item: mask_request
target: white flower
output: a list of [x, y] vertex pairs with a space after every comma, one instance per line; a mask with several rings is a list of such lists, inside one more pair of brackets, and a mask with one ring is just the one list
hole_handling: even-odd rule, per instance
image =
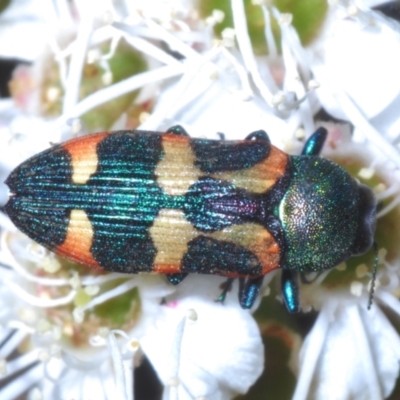
[[249, 313], [238, 306], [236, 286], [223, 304], [214, 302], [215, 295], [220, 290], [219, 285], [224, 279], [211, 279], [203, 276], [190, 276], [181, 283], [176, 293], [167, 298], [164, 305], [153, 310], [143, 306], [143, 312], [152, 317], [144, 318], [137, 328], [140, 343], [145, 353], [156, 369], [161, 380], [167, 388], [164, 399], [173, 399], [176, 395], [180, 399], [188, 399], [206, 398], [212, 400], [229, 399], [237, 393], [245, 394], [263, 370], [263, 349], [258, 327]]
[[[128, 3], [123, 7], [106, 0], [93, 4], [82, 1], [70, 2], [59, 0], [49, 13], [38, 18], [48, 40], [29, 52], [25, 49], [15, 51], [21, 58], [32, 59], [39, 52], [46, 51], [28, 75], [15, 73], [14, 82], [27, 78], [33, 85], [16, 85], [17, 89], [34, 89], [13, 93], [21, 96], [23, 111], [16, 111], [9, 101], [2, 103], [0, 109], [0, 161], [3, 175], [22, 160], [55, 142], [86, 134], [85, 117], [97, 108], [138, 90], [131, 109], [121, 108], [110, 123], [99, 122], [103, 112], [98, 113], [95, 128], [100, 130], [137, 128], [160, 131], [180, 123], [195, 137], [218, 138], [218, 133], [224, 133], [227, 139], [241, 139], [254, 130], [265, 129], [275, 145], [292, 153], [297, 153], [305, 138], [316, 129], [315, 115], [322, 105], [333, 115], [345, 117], [355, 129], [351, 138], [328, 124], [330, 132], [326, 147], [337, 147], [337, 154], [326, 154], [346, 161], [346, 150], [353, 146], [375, 149], [376, 158], [359, 158], [359, 179], [370, 180], [384, 206], [379, 215], [383, 218], [398, 209], [398, 149], [389, 142], [397, 143], [397, 116], [393, 111], [397, 103], [396, 69], [398, 55], [384, 52], [382, 40], [397, 45], [397, 25], [365, 8], [343, 7], [345, 19], [332, 13], [321, 47], [315, 45], [305, 51], [291, 22], [293, 17], [263, 3], [260, 7], [265, 20], [265, 34], [270, 54], [266, 57], [256, 56], [248, 33], [243, 1], [231, 0], [234, 26], [224, 31], [220, 40], [214, 41], [213, 26], [223, 19], [223, 13], [216, 10], [208, 18], [200, 19], [193, 2], [168, 2], [160, 1]], [[262, 372], [264, 352], [257, 327], [251, 315], [239, 307], [236, 286], [228, 295], [224, 304], [216, 303], [222, 278], [190, 275], [177, 289], [158, 276], [97, 275], [68, 264], [60, 268], [62, 261], [17, 233], [3, 215], [0, 220], [3, 232], [0, 253], [2, 270], [0, 291], [2, 338], [11, 337], [0, 349], [0, 371], [6, 379], [21, 371], [21, 375], [1, 389], [4, 399], [11, 399], [32, 387], [31, 398], [86, 399], [90, 396], [101, 399], [131, 399], [133, 395], [132, 369], [140, 362], [141, 351], [148, 357], [164, 386], [163, 399], [229, 399], [248, 390]], [[370, 314], [365, 311], [370, 275], [367, 267], [347, 269], [352, 282], [336, 280], [337, 270], [321, 274], [311, 285], [301, 287], [301, 299], [304, 307], [320, 310], [317, 321], [304, 343], [295, 398], [320, 397], [354, 397], [374, 400], [390, 394], [398, 374], [399, 338], [379, 307], [382, 302], [398, 312], [393, 295], [398, 281], [398, 254], [385, 256], [383, 247], [390, 247], [380, 242], [380, 268], [377, 281], [376, 302]], [[387, 90], [369, 73], [364, 77], [351, 61], [358, 57], [353, 48], [369, 39], [375, 43], [388, 65], [384, 65]], [[111, 63], [121, 42], [142, 56], [147, 67], [115, 82]], [[119, 323], [111, 321], [120, 311], [121, 305], [102, 317], [96, 311], [111, 300], [132, 304]], [[101, 85], [83, 95], [86, 66], [99, 72]], [[271, 26], [272, 19], [278, 22], [281, 32], [282, 55], [278, 54]], [[48, 75], [43, 68], [49, 62], [59, 75], [42, 89]], [[344, 40], [337, 30], [344, 26], [347, 32], [357, 32], [357, 41]], [[387, 179], [387, 173], [375, 173], [386, 160], [394, 180]], [[10, 54], [10, 50], [0, 39], [0, 55]], [[377, 101], [368, 101], [367, 94], [376, 90], [379, 94]], [[371, 50], [363, 52], [362, 60], [370, 60], [375, 54]], [[18, 347], [22, 350], [14, 361], [9, 356]], [[265, 280], [266, 286], [275, 274], [269, 274]], [[336, 378], [340, 381], [340, 393], [334, 382]], [[46, 113], [48, 106], [54, 106], [53, 113]], [[334, 281], [333, 287], [328, 287], [329, 279]]]
[[366, 296], [363, 302], [347, 301], [337, 298], [332, 298], [325, 302], [314, 326], [304, 342], [300, 355], [300, 373], [293, 399], [297, 400], [314, 398], [318, 399], [323, 398], [328, 400], [353, 398], [369, 400], [386, 398], [392, 391], [399, 372], [400, 344], [400, 339], [397, 333], [379, 307], [374, 307], [369, 311], [365, 308]]
[[400, 26], [398, 22], [370, 9], [365, 5], [359, 2], [350, 2], [340, 1], [332, 8], [324, 30], [318, 41], [308, 50], [312, 61], [311, 69], [320, 85], [319, 89], [316, 93], [323, 107], [332, 115], [338, 118], [350, 121], [362, 135], [380, 148], [383, 153], [399, 167], [400, 159], [397, 149], [389, 145], [390, 141], [395, 144], [398, 134], [400, 121], [398, 113], [400, 98], [400, 89], [398, 77], [398, 72], [400, 68]]
[[[133, 358], [136, 348], [128, 345], [134, 340], [132, 330], [138, 318], [138, 297], [133, 296], [132, 289], [139, 286], [141, 292], [146, 293], [141, 298], [144, 305], [146, 301], [160, 304], [163, 297], [174, 289], [159, 277], [147, 278], [143, 286], [143, 278], [136, 276], [122, 279], [120, 274], [79, 276], [75, 271], [69, 279], [67, 269], [60, 269], [60, 262], [49, 253], [20, 234], [2, 233], [1, 240], [0, 265], [2, 266], [2, 281], [0, 299], [4, 311], [1, 316], [3, 338], [12, 337], [0, 349], [0, 358], [3, 362], [2, 379], [6, 379], [21, 370], [25, 385], [21, 385], [13, 381], [2, 388], [2, 396], [6, 399], [12, 399], [33, 385], [46, 398], [74, 399], [82, 390], [101, 399], [115, 398], [130, 399], [132, 394], [132, 378]], [[124, 294], [128, 307], [121, 315], [121, 310], [115, 310], [114, 314], [119, 314], [123, 321], [119, 325], [124, 331], [110, 328], [116, 324], [92, 309]], [[21, 355], [8, 362], [8, 356], [19, 347]], [[97, 380], [102, 376], [103, 386], [99, 386]], [[7, 222], [2, 220], [3, 229], [8, 227]], [[119, 397], [115, 397], [115, 390], [120, 391]], [[33, 361], [37, 363], [26, 370]], [[18, 260], [13, 253], [19, 254]]]

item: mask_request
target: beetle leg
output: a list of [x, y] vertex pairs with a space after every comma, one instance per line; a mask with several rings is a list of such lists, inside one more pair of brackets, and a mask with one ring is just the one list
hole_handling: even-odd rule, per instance
[[253, 140], [253, 139], [257, 140], [261, 140], [266, 141], [269, 143], [270, 143], [270, 139], [267, 133], [263, 130], [259, 130], [251, 133], [245, 137], [245, 140]]
[[184, 128], [180, 125], [175, 125], [167, 129], [166, 133], [169, 133], [180, 136], [188, 136], [189, 138], [189, 135]]
[[253, 305], [259, 293], [263, 280], [264, 276], [256, 278], [248, 278], [246, 282], [243, 280], [240, 281], [239, 292], [239, 301], [242, 308], [246, 309], [250, 309]]
[[298, 274], [297, 271], [284, 269], [283, 268], [281, 280], [283, 297], [284, 297], [285, 304], [289, 312], [297, 312], [300, 310], [299, 299], [298, 278]]
[[228, 278], [226, 281], [221, 284], [221, 287], [222, 291], [220, 295], [216, 301], [219, 302], [223, 303], [225, 300], [227, 293], [231, 291], [233, 283], [235, 278]]
[[226, 136], [225, 133], [221, 132], [217, 132], [215, 133], [219, 136], [220, 140], [224, 141], [226, 140]]
[[189, 273], [176, 273], [174, 274], [166, 274], [166, 276], [168, 280], [171, 284], [176, 285], [183, 281], [183, 279], [185, 279], [188, 274]]
[[322, 127], [320, 127], [312, 134], [306, 142], [304, 146], [301, 154], [304, 155], [319, 155], [322, 149], [326, 139], [328, 133], [326, 129]]

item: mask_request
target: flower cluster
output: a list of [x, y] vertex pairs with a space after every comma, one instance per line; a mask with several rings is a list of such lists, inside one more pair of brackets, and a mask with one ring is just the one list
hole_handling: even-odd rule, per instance
[[[366, 310], [372, 283], [373, 252], [352, 259], [318, 275], [309, 277], [300, 289], [303, 317], [290, 316], [282, 305], [275, 272], [266, 275], [261, 298], [250, 312], [239, 307], [236, 282], [223, 303], [215, 302], [225, 278], [213, 276], [190, 276], [176, 288], [168, 284], [164, 277], [95, 272], [58, 257], [27, 238], [0, 211], [0, 398], [12, 400], [24, 394], [33, 400], [134, 399], [136, 391], [135, 370], [147, 356], [161, 383], [164, 399], [225, 400], [241, 394], [250, 399], [270, 397], [282, 399], [382, 399], [399, 390], [395, 385], [400, 371], [399, 299], [400, 233], [400, 167], [399, 114], [400, 28], [393, 10], [376, 2], [312, 0], [308, 2], [227, 0], [222, 2], [186, 0], [119, 1], [13, 0], [0, 13], [0, 57], [24, 60], [14, 71], [9, 84], [10, 98], [0, 98], [0, 178], [3, 182], [12, 169], [28, 157], [56, 143], [93, 132], [124, 129], [163, 131], [174, 125], [183, 125], [192, 137], [243, 139], [248, 133], [265, 128], [274, 145], [291, 154], [298, 154], [307, 137], [322, 125], [329, 131], [323, 156], [335, 161], [375, 192], [378, 203], [376, 236], [378, 269], [373, 307]], [[6, 185], [0, 187], [0, 204], [7, 202]]]

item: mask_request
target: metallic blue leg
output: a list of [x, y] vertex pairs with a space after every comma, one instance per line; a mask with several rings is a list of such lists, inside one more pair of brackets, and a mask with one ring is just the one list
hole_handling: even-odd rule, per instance
[[242, 308], [246, 309], [250, 309], [253, 305], [255, 301], [258, 296], [263, 280], [264, 276], [260, 276], [262, 277], [251, 279], [249, 277], [245, 283], [242, 279], [240, 282], [239, 289], [239, 301]]
[[304, 146], [301, 154], [304, 155], [319, 155], [322, 149], [326, 139], [328, 133], [326, 129], [322, 127], [318, 129], [317, 129], [315, 133], [313, 133], [307, 141]]
[[288, 270], [282, 269], [282, 275], [281, 280], [283, 297], [284, 297], [285, 304], [289, 312], [297, 312], [300, 310], [299, 299], [298, 278], [298, 272], [293, 270]]
[[184, 128], [180, 125], [176, 125], [171, 127], [166, 131], [166, 133], [170, 133], [181, 136], [189, 136], [189, 135]]
[[260, 130], [253, 132], [246, 136], [245, 140], [262, 140], [266, 141], [270, 143], [270, 139], [267, 133], [263, 130]]
[[166, 274], [166, 276], [168, 280], [171, 284], [176, 285], [178, 284], [185, 279], [188, 274], [189, 273], [178, 273], [174, 274]]
[[218, 137], [219, 135], [220, 140], [224, 141], [226, 140], [226, 136], [225, 133], [219, 132], [217, 132]]
[[235, 279], [236, 278], [228, 278], [221, 286], [222, 292], [216, 301], [219, 302], [223, 303], [225, 300], [227, 293], [231, 291], [233, 283]]

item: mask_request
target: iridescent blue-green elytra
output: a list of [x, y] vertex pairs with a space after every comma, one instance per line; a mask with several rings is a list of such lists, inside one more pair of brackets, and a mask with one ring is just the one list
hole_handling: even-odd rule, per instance
[[60, 255], [93, 268], [126, 273], [155, 272], [165, 274], [172, 283], [179, 283], [190, 273], [215, 274], [240, 279], [239, 300], [243, 308], [250, 308], [257, 297], [264, 275], [277, 268], [283, 269], [282, 280], [283, 297], [290, 312], [299, 310], [297, 273], [328, 269], [354, 255], [366, 252], [372, 245], [375, 226], [376, 201], [370, 189], [358, 183], [340, 166], [318, 156], [326, 137], [326, 131], [321, 128], [308, 140], [301, 156], [290, 156], [271, 145], [265, 131], [254, 132], [241, 141], [219, 141], [189, 138], [183, 128], [176, 126], [164, 133], [141, 131], [124, 131], [100, 133], [79, 138], [57, 145], [25, 161], [12, 172], [6, 181], [10, 191], [10, 198], [4, 209], [16, 226], [38, 243]]

